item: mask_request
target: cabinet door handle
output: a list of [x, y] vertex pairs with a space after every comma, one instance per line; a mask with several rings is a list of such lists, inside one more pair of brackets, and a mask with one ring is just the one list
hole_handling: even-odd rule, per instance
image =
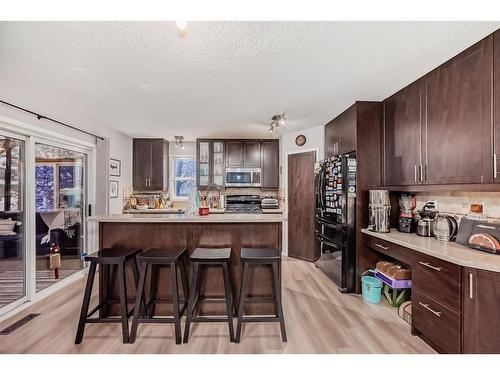
[[424, 262], [419, 261], [418, 263], [426, 267], [430, 268], [439, 272], [443, 269], [440, 267], [436, 267], [431, 265], [431, 264]]
[[421, 302], [419, 302], [419, 306], [420, 305], [435, 315], [439, 317], [441, 316], [442, 312], [437, 311], [432, 309], [433, 308], [430, 308], [428, 304], [425, 304]]
[[376, 243], [375, 246], [384, 250], [388, 250], [389, 248], [388, 246], [384, 246], [380, 244]]
[[417, 165], [414, 165], [414, 181], [417, 182]]
[[419, 178], [420, 182], [423, 182], [423, 168], [422, 164], [419, 164], [418, 169], [419, 167]]
[[494, 176], [495, 180], [497, 177], [497, 155], [495, 154], [493, 154], [493, 162]]
[[471, 273], [469, 273], [469, 298], [472, 299], [473, 299], [473, 274]]

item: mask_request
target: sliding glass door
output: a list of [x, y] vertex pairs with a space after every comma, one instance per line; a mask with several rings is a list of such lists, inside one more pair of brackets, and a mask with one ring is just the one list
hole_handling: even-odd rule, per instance
[[21, 136], [12, 135], [0, 130], [0, 312], [8, 306], [23, 302], [26, 298], [27, 291], [26, 242], [25, 234], [26, 230], [25, 191], [25, 139]]
[[81, 256], [84, 251], [85, 229], [87, 157], [85, 153], [73, 150], [69, 148], [40, 143], [35, 143], [35, 240], [36, 262], [36, 293], [79, 271], [84, 267]]

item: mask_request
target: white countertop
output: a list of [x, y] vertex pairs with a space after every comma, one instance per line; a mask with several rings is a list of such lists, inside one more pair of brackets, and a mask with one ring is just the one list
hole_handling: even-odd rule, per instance
[[432, 237], [422, 237], [415, 234], [410, 234], [398, 232], [397, 229], [391, 228], [391, 232], [387, 233], [383, 233], [373, 232], [366, 229], [360, 230], [364, 233], [396, 244], [450, 262], [458, 265], [497, 272], [500, 272], [500, 255], [492, 254], [473, 249], [451, 242], [445, 242], [439, 241]]
[[183, 214], [160, 214], [156, 213], [148, 214], [142, 213], [140, 214], [114, 214], [89, 217], [86, 221], [93, 222], [109, 222], [154, 223], [161, 223], [165, 222], [170, 223], [180, 223], [184, 222], [191, 223], [264, 223], [282, 222], [286, 221], [286, 216], [281, 214], [210, 214], [206, 216], [187, 216]]

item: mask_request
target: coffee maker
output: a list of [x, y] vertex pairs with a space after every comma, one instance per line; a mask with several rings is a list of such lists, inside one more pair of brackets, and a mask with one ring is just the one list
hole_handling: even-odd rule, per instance
[[399, 205], [400, 209], [398, 223], [398, 231], [406, 233], [412, 233], [416, 231], [416, 223], [413, 216], [416, 205], [416, 195], [409, 193], [402, 193], [399, 199]]

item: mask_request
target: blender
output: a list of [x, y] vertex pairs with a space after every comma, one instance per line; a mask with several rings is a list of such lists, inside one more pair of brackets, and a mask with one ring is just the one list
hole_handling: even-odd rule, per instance
[[416, 223], [413, 217], [415, 206], [416, 208], [416, 197], [414, 194], [406, 193], [402, 193], [399, 199], [399, 206], [400, 208], [398, 224], [398, 231], [405, 233], [412, 233], [416, 231]]

